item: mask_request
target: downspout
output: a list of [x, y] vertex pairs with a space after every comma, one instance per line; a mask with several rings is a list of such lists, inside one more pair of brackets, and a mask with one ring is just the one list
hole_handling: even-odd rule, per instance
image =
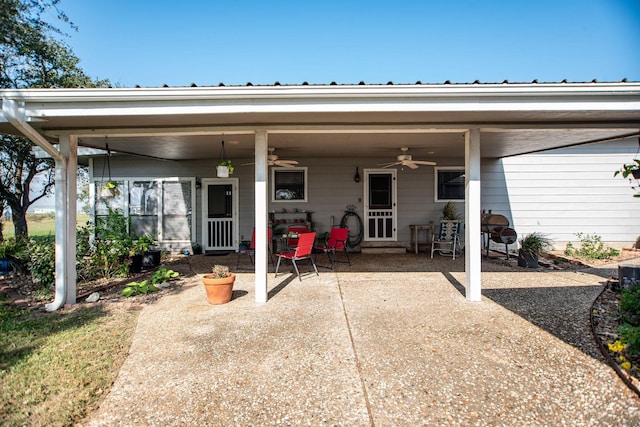
[[[64, 156], [57, 150], [40, 134], [28, 124], [24, 117], [24, 111], [19, 109], [16, 102], [13, 100], [2, 98], [2, 112], [9, 122], [11, 124], [30, 140], [48, 153], [55, 161], [56, 184], [61, 183], [66, 186], [67, 166], [67, 162]], [[56, 250], [55, 266], [56, 270], [55, 297], [53, 302], [46, 305], [46, 311], [55, 311], [64, 305], [66, 297], [67, 279], [65, 274], [60, 275], [59, 272], [66, 272], [64, 249]], [[65, 197], [66, 191], [56, 191], [56, 249], [64, 247], [66, 236], [66, 230], [64, 218], [59, 212], [59, 208], [66, 205]]]

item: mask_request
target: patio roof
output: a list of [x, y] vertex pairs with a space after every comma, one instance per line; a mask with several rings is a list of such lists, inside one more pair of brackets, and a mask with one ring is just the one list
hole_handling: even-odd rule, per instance
[[[176, 88], [16, 89], [0, 90], [0, 98], [17, 101], [25, 122], [52, 141], [64, 134], [79, 135], [79, 146], [104, 148], [107, 141], [114, 151], [174, 160], [216, 157], [221, 139], [228, 140], [227, 151], [230, 158], [253, 158], [255, 129], [267, 129], [269, 136], [269, 146], [277, 148], [279, 156], [338, 157], [346, 156], [359, 157], [396, 156], [399, 147], [408, 146], [416, 157], [462, 156], [464, 130], [471, 128], [480, 128], [482, 157], [502, 157], [622, 137], [637, 134], [640, 127], [640, 83], [619, 82], [618, 83], [538, 83], [371, 85], [302, 85], [187, 87]], [[3, 115], [0, 119], [0, 132], [16, 132]]]
[[[229, 158], [255, 158], [255, 217], [265, 219], [256, 223], [256, 303], [266, 302], [267, 246], [267, 147], [276, 147], [280, 156], [330, 157], [337, 156], [368, 157], [395, 156], [399, 147], [410, 147], [412, 155], [434, 159], [445, 157], [462, 159], [465, 165], [465, 263], [467, 300], [480, 302], [480, 218], [475, 213], [480, 212], [480, 157], [501, 157], [637, 135], [640, 127], [640, 83], [614, 83], [588, 83], [417, 85], [272, 86], [161, 88], [43, 89], [0, 90], [2, 109], [0, 132], [17, 133], [22, 132], [56, 159], [56, 241], [61, 251], [56, 251], [56, 298], [46, 309], [55, 310], [65, 303], [75, 303], [75, 233], [77, 145], [103, 149], [108, 142], [111, 150], [143, 156], [167, 159], [216, 158], [222, 137], [229, 141], [227, 152]], [[45, 140], [61, 142], [59, 152]]]

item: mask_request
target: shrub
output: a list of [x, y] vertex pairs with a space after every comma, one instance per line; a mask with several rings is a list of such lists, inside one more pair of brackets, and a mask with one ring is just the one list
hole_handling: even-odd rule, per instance
[[621, 338], [621, 341], [627, 344], [627, 352], [631, 355], [635, 355], [640, 353], [640, 326], [634, 326], [627, 324], [623, 324], [619, 327], [618, 332]]
[[524, 252], [532, 256], [536, 257], [546, 251], [550, 250], [553, 246], [552, 240], [548, 238], [545, 234], [538, 232], [534, 232], [528, 235], [527, 235], [520, 240], [520, 249]]
[[[95, 228], [88, 225], [81, 230], [82, 241], [78, 247], [82, 252], [88, 253], [78, 256], [83, 278], [90, 279], [100, 277], [104, 278], [125, 277], [129, 271], [128, 258], [133, 247], [133, 241], [127, 231], [128, 220], [120, 210], [109, 209], [107, 217], [97, 217]], [[89, 238], [93, 232], [95, 236], [95, 240], [91, 246]]]
[[155, 271], [151, 278], [151, 283], [154, 285], [163, 283], [168, 282], [178, 277], [179, 273], [173, 270], [165, 268], [167, 267], [162, 266]]
[[38, 284], [47, 289], [53, 288], [55, 281], [55, 241], [53, 237], [45, 239], [29, 239], [28, 248], [30, 257], [28, 262], [28, 266], [34, 283]]
[[148, 280], [145, 280], [141, 282], [131, 282], [123, 289], [122, 294], [123, 296], [128, 297], [139, 294], [146, 294], [151, 292], [155, 292], [159, 290], [156, 286], [148, 284]]
[[0, 243], [0, 258], [4, 258], [9, 259], [14, 269], [23, 272], [27, 271], [29, 259], [28, 240], [20, 237], [19, 238], [11, 237], [13, 238], [6, 239]]
[[622, 288], [620, 295], [620, 303], [619, 308], [621, 319], [623, 323], [618, 330], [623, 342], [628, 345], [627, 350], [632, 355], [640, 353], [640, 284], [633, 282]]
[[567, 243], [565, 250], [566, 255], [578, 258], [593, 259], [607, 259], [613, 257], [618, 256], [620, 252], [613, 248], [608, 248], [604, 245], [600, 236], [595, 234], [591, 235], [589, 234], [577, 233], [576, 235], [580, 241], [580, 248], [577, 250], [571, 242]]

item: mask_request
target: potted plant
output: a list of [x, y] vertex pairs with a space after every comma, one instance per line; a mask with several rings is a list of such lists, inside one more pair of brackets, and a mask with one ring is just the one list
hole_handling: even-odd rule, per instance
[[197, 242], [192, 242], [192, 250], [194, 255], [198, 255], [202, 254], [202, 246]]
[[202, 281], [206, 291], [208, 302], [211, 304], [223, 304], [229, 302], [231, 299], [233, 287], [235, 280], [235, 274], [231, 273], [227, 266], [219, 265], [215, 265], [212, 270], [211, 274], [204, 275]]
[[459, 220], [460, 216], [458, 212], [456, 204], [452, 201], [448, 201], [442, 210], [442, 219], [445, 220]]
[[[628, 179], [632, 185], [631, 188], [636, 191], [640, 186], [639, 184], [634, 185], [633, 182], [634, 178], [640, 184], [640, 159], [634, 159], [632, 163], [624, 164], [619, 170], [614, 172], [614, 177], [620, 175], [625, 179]], [[634, 197], [640, 198], [640, 192], [637, 192]]]
[[129, 254], [131, 261], [130, 268], [130, 272], [135, 273], [139, 273], [142, 269], [143, 264], [145, 255], [154, 241], [149, 236], [145, 235], [131, 242], [131, 248]]
[[222, 160], [218, 162], [217, 167], [217, 177], [222, 178], [226, 178], [231, 174], [233, 173], [234, 169], [231, 160]]
[[108, 180], [103, 186], [101, 192], [101, 197], [105, 199], [111, 199], [118, 195], [120, 195], [119, 185], [116, 181]]
[[552, 240], [548, 238], [542, 233], [535, 232], [523, 237], [520, 241], [520, 247], [518, 255], [518, 267], [536, 268], [539, 266], [538, 262], [538, 258], [540, 254], [552, 248], [553, 246]]
[[147, 234], [139, 238], [136, 242], [136, 251], [142, 254], [142, 265], [146, 267], [157, 266], [160, 264], [161, 258], [161, 250], [157, 247], [158, 243], [153, 236]]
[[623, 178], [628, 178], [630, 174], [635, 180], [640, 180], [640, 159], [634, 159], [632, 163], [628, 164], [623, 164], [622, 168], [615, 172], [614, 176], [621, 174]]

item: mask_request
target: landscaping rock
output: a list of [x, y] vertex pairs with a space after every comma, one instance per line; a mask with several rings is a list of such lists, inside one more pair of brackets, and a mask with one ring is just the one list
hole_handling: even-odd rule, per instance
[[92, 294], [87, 297], [85, 301], [89, 303], [93, 303], [98, 301], [100, 298], [100, 294], [97, 292], [93, 292]]

